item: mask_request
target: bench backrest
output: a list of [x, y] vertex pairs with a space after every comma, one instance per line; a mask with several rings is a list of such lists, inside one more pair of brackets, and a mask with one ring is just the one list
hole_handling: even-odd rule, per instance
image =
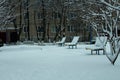
[[107, 41], [107, 37], [105, 36], [99, 36], [101, 37], [96, 37], [95, 47], [96, 46], [102, 47], [105, 46], [105, 45]]
[[67, 37], [63, 37], [61, 41], [59, 42], [64, 43], [66, 39], [66, 38]]
[[79, 40], [79, 36], [74, 36], [72, 42], [70, 43], [77, 44], [78, 40]]

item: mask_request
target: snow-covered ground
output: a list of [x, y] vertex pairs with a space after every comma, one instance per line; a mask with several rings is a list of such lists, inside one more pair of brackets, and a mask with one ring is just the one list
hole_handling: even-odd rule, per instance
[[90, 45], [88, 45], [80, 44], [77, 49], [68, 49], [68, 46], [63, 47], [59, 47], [56, 45], [43, 46], [31, 45], [19, 45], [5, 46], [0, 48], [0, 80], [120, 80], [120, 58], [119, 56], [114, 66], [109, 62], [105, 55], [90, 55], [90, 51], [89, 50], [85, 50], [85, 47]]

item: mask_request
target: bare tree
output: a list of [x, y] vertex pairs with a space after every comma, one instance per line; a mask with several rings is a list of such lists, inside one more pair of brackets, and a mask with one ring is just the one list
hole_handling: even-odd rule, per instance
[[[92, 25], [98, 36], [100, 36], [101, 32], [108, 36], [108, 40], [110, 45], [111, 51], [111, 55], [110, 55], [106, 53], [107, 58], [108, 58], [113, 65], [114, 65], [114, 64], [117, 59], [120, 52], [119, 40], [118, 33], [119, 21], [120, 11], [119, 6], [120, 8], [119, 0], [101, 0], [95, 3], [92, 3], [92, 4], [95, 8], [90, 9], [89, 14], [92, 16], [89, 16], [90, 21], [89, 19], [89, 21]], [[106, 51], [107, 53], [107, 48]], [[97, 10], [96, 8], [97, 6]]]
[[[1, 4], [0, 4], [0, 14], [1, 16], [0, 16], [0, 19], [1, 21], [0, 21], [0, 25], [2, 25], [0, 26], [1, 30], [6, 30], [6, 33], [7, 33], [7, 29], [9, 28], [7, 26], [8, 24], [13, 23], [15, 31], [17, 32], [17, 29], [18, 28], [16, 24], [16, 17], [20, 15], [16, 13], [16, 8], [18, 8], [20, 3], [19, 2], [13, 1], [11, 3], [9, 0], [1, 0]], [[16, 35], [16, 39], [18, 39]], [[17, 34], [16, 34], [17, 35]], [[16, 40], [15, 41], [16, 41]]]

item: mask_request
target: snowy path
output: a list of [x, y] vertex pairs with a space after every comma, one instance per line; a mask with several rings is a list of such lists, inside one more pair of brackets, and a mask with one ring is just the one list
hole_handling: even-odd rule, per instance
[[105, 55], [89, 55], [90, 53], [90, 51], [86, 51], [84, 47], [87, 45], [82, 45], [78, 46], [78, 49], [68, 49], [67, 47], [49, 46], [35, 46], [19, 45], [17, 46], [5, 46], [1, 48], [0, 49], [0, 80], [120, 80], [120, 75], [119, 77], [120, 71], [120, 56], [118, 59], [115, 65], [116, 66], [112, 66], [108, 60]]

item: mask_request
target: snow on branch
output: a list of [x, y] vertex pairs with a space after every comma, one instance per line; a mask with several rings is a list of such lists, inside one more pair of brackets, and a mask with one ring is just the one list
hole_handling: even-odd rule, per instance
[[2, 0], [1, 2], [0, 0], [0, 6], [4, 3], [5, 3], [6, 0]]
[[[118, 2], [118, 0], [113, 0], [115, 1], [111, 0], [107, 1], [108, 0], [100, 0], [100, 4], [98, 3], [96, 3], [92, 6], [98, 6], [97, 10], [96, 8], [91, 8], [93, 9], [89, 10], [88, 14], [90, 14], [90, 23], [91, 23], [93, 28], [97, 34], [98, 36], [102, 33], [100, 32], [105, 33], [105, 36], [107, 33], [108, 39], [109, 43], [110, 41], [111, 51], [112, 49], [111, 54], [113, 55], [108, 56], [110, 55], [106, 53], [106, 55], [112, 64], [114, 65], [115, 62], [117, 58], [119, 53], [120, 53], [120, 46], [118, 46], [120, 38], [119, 40], [118, 37], [118, 28], [119, 22], [120, 10], [120, 6]], [[106, 6], [103, 6], [104, 5]]]
[[102, 3], [114, 9], [119, 10], [120, 10], [120, 6], [114, 6], [104, 0], [100, 0], [101, 2]]

